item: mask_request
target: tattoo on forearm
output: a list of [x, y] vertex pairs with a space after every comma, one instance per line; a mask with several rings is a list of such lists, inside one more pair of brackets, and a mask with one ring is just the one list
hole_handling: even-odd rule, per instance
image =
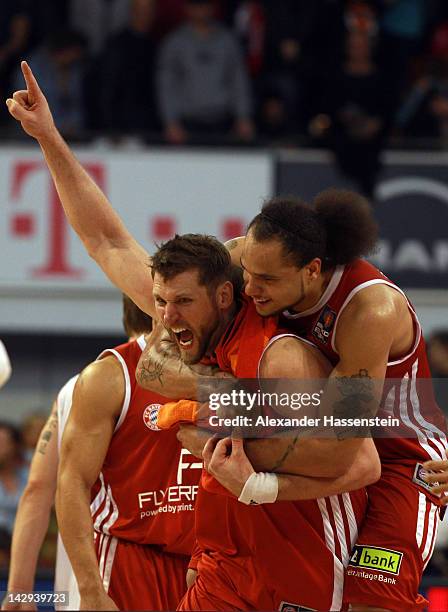
[[58, 424], [58, 420], [57, 413], [53, 413], [48, 422], [46, 428], [41, 434], [38, 444], [38, 452], [43, 455], [45, 454], [49, 443], [56, 428]]
[[270, 471], [275, 472], [281, 468], [284, 464], [287, 458], [295, 448], [298, 440], [299, 438], [299, 434], [297, 433], [296, 435], [289, 444], [283, 454], [277, 461], [271, 469]]
[[[335, 380], [339, 398], [333, 405], [333, 417], [341, 419], [368, 418], [372, 416], [372, 403], [374, 399], [374, 384], [366, 369], [360, 369], [358, 373], [351, 376], [337, 377]], [[367, 436], [369, 432], [369, 428], [361, 426], [359, 427], [334, 427], [338, 439], [344, 439], [350, 437], [362, 437]]]

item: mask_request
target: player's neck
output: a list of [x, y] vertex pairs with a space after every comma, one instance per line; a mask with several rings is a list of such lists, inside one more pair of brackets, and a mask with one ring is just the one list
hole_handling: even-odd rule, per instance
[[234, 301], [231, 307], [226, 311], [223, 314], [219, 324], [215, 331], [212, 335], [209, 342], [207, 352], [207, 357], [213, 354], [221, 339], [228, 327], [235, 317], [238, 310], [238, 305], [236, 301]]

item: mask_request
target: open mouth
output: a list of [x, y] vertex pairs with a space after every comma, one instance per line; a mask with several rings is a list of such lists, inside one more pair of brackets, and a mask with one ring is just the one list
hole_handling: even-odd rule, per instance
[[253, 298], [254, 303], [258, 305], [263, 305], [269, 302], [271, 300], [269, 299]]
[[172, 332], [174, 333], [177, 343], [178, 341], [179, 346], [183, 348], [187, 348], [191, 346], [193, 342], [193, 335], [192, 331], [186, 328], [172, 328]]

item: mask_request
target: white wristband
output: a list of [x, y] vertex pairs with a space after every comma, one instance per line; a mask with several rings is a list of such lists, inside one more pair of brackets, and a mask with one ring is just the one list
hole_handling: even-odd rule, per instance
[[278, 478], [276, 474], [272, 473], [255, 472], [250, 475], [245, 484], [239, 497], [239, 501], [247, 505], [254, 504], [272, 503], [276, 501], [278, 496]]

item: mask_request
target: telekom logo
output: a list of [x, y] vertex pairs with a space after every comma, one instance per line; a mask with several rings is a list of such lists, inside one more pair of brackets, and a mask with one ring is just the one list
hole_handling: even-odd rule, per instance
[[[10, 187], [10, 198], [15, 210], [10, 220], [11, 235], [17, 239], [29, 239], [36, 235], [38, 223], [43, 223], [41, 230], [46, 237], [44, 263], [30, 270], [31, 276], [36, 279], [61, 277], [76, 280], [84, 278], [88, 270], [77, 267], [70, 261], [69, 238], [69, 226], [53, 182], [44, 162], [37, 160], [28, 161], [24, 160], [13, 163]], [[27, 184], [36, 174], [42, 172], [48, 176], [47, 185], [46, 209], [42, 219], [32, 212], [16, 212], [20, 206], [25, 207], [24, 189]], [[151, 243], [169, 239], [178, 231], [183, 219], [172, 214], [149, 214], [148, 241]], [[198, 230], [214, 233], [225, 240], [244, 234], [245, 222], [241, 217], [221, 217], [217, 227], [201, 227], [200, 223], [205, 219], [198, 219]], [[102, 190], [107, 192], [106, 185], [106, 166], [100, 162], [90, 162], [83, 165]], [[140, 224], [146, 223], [144, 218], [140, 220]]]
[[[44, 230], [47, 237], [45, 263], [31, 271], [33, 277], [39, 278], [48, 277], [56, 277], [81, 278], [86, 271], [75, 267], [69, 262], [68, 245], [68, 225], [56, 190], [50, 175], [48, 175], [48, 199], [46, 219], [44, 226]], [[20, 204], [24, 187], [27, 181], [37, 172], [43, 171], [48, 172], [44, 163], [39, 161], [22, 161], [16, 163], [13, 167], [11, 186], [11, 202]], [[36, 216], [32, 213], [15, 213], [11, 219], [11, 233], [18, 238], [32, 237], [36, 231]], [[105, 188], [105, 174], [104, 165], [97, 163], [90, 163], [83, 165], [101, 188]]]

